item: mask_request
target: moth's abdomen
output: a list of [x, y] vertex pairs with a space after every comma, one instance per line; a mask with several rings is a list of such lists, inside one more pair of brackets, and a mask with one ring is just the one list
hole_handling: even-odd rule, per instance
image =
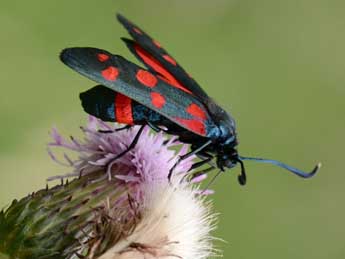
[[155, 123], [159, 123], [164, 119], [161, 115], [145, 106], [142, 105], [126, 96], [112, 90], [102, 85], [99, 85], [87, 91], [80, 94], [80, 98], [82, 102], [82, 106], [87, 113], [100, 119], [106, 121], [122, 123], [130, 125], [137, 124], [142, 124], [148, 121]]

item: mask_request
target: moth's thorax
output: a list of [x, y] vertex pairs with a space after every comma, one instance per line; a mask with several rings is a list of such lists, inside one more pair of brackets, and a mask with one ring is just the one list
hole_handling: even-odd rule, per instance
[[213, 144], [206, 149], [217, 156], [217, 163], [221, 168], [226, 167], [232, 167], [236, 162], [238, 155], [236, 147], [238, 144], [236, 133], [233, 128], [230, 128], [223, 125], [220, 125], [217, 130], [217, 132], [215, 131], [211, 139], [213, 140]]
[[212, 140], [213, 139], [218, 143], [222, 145], [229, 145], [236, 140], [236, 127], [234, 119], [227, 113], [223, 110], [222, 109], [222, 113], [218, 115], [219, 117], [217, 128], [217, 132], [214, 132], [214, 136], [212, 136]]
[[218, 124], [217, 130], [214, 131], [211, 137], [214, 143], [212, 148], [217, 157], [217, 163], [218, 167], [222, 169], [227, 168], [231, 168], [236, 165], [238, 158], [238, 153], [236, 147], [238, 144], [236, 129], [236, 125], [234, 119], [225, 111], [220, 107], [218, 107], [217, 118], [218, 116]]

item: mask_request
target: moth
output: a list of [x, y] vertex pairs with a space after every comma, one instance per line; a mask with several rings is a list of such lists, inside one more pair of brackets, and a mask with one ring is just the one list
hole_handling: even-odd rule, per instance
[[252, 160], [257, 162], [274, 164], [304, 178], [308, 178], [314, 175], [320, 167], [320, 163], [310, 172], [305, 172], [275, 160], [240, 156], [237, 150], [238, 141], [235, 122], [234, 118], [214, 101], [209, 96], [200, 86], [158, 42], [152, 38], [140, 28], [119, 13], [116, 18], [126, 28], [132, 39], [122, 38], [127, 47], [147, 68], [141, 67], [120, 56], [101, 49], [86, 47], [77, 47], [64, 49], [61, 53], [60, 58], [65, 64], [77, 72], [99, 84], [93, 88], [80, 94], [82, 105], [86, 112], [104, 121], [116, 122], [126, 124], [128, 128], [134, 125], [142, 125], [129, 147], [116, 157], [120, 157], [133, 148], [136, 144], [144, 127], [148, 126], [155, 130], [178, 136], [179, 141], [190, 144], [191, 151], [181, 157], [169, 173], [169, 179], [175, 167], [180, 161], [192, 155], [197, 155], [201, 159], [193, 165], [192, 170], [210, 163], [210, 169], [217, 168], [222, 172], [240, 163], [241, 172], [238, 178], [240, 185], [246, 184], [246, 175], [243, 161]]

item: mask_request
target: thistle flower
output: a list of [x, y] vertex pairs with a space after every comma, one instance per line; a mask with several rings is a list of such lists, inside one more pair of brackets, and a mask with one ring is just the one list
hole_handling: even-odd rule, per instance
[[[138, 127], [117, 131], [116, 126], [112, 126], [90, 116], [87, 127], [82, 128], [85, 140], [81, 141], [72, 137], [69, 141], [62, 137], [55, 128], [52, 132], [53, 142], [48, 145], [48, 153], [58, 163], [68, 167], [72, 170], [65, 175], [52, 177], [48, 180], [60, 179], [62, 184], [50, 189], [41, 190], [19, 201], [14, 201], [6, 211], [0, 213], [0, 251], [8, 254], [13, 258], [96, 258], [112, 259], [139, 258], [165, 258], [204, 259], [215, 253], [210, 233], [215, 227], [215, 215], [211, 213], [210, 205], [201, 194], [212, 193], [208, 190], [204, 191], [193, 183], [206, 179], [205, 175], [199, 176], [192, 181], [187, 181], [187, 173], [192, 164], [193, 156], [183, 161], [175, 168], [172, 180], [168, 180], [169, 169], [176, 163], [178, 156], [187, 153], [188, 146], [182, 145], [173, 137], [169, 139], [162, 133], [152, 134], [148, 128], [144, 129], [135, 147], [120, 158], [114, 159], [129, 146], [139, 129]], [[64, 153], [62, 162], [52, 151], [53, 146], [76, 152], [78, 157], [73, 159]], [[175, 148], [180, 148], [176, 155]], [[68, 183], [69, 178], [74, 179]]]

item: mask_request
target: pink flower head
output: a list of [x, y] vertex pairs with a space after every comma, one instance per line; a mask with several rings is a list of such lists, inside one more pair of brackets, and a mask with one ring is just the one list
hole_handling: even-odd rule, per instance
[[[54, 160], [63, 165], [72, 167], [73, 171], [63, 176], [55, 176], [48, 179], [50, 180], [74, 176], [85, 175], [96, 171], [103, 170], [106, 172], [105, 177], [116, 178], [119, 184], [126, 185], [136, 192], [134, 196], [140, 196], [141, 185], [150, 186], [154, 189], [157, 184], [160, 185], [168, 182], [168, 176], [170, 168], [175, 164], [179, 156], [186, 154], [189, 146], [180, 144], [174, 136], [169, 139], [163, 132], [156, 134], [151, 133], [149, 127], [145, 127], [135, 147], [120, 158], [114, 159], [117, 155], [126, 150], [133, 140], [140, 127], [136, 126], [129, 129], [118, 131], [116, 126], [107, 124], [95, 118], [90, 116], [87, 126], [81, 128], [84, 134], [84, 140], [80, 141], [72, 137], [69, 141], [62, 137], [54, 127], [51, 134], [54, 141], [48, 144], [48, 147], [54, 146], [77, 152], [78, 158], [73, 160], [64, 153], [64, 162], [58, 160], [49, 148], [48, 149], [49, 154]], [[192, 156], [178, 164], [173, 173], [173, 178], [182, 180], [192, 165], [194, 157]], [[199, 182], [205, 179], [207, 175], [201, 175], [194, 179], [192, 183]], [[211, 190], [205, 190], [203, 194], [209, 194]], [[173, 149], [180, 148], [177, 154]]]
[[[118, 131], [116, 126], [105, 123], [91, 116], [87, 125], [83, 130], [84, 140], [78, 140], [72, 137], [68, 140], [64, 139], [54, 128], [51, 134], [54, 141], [48, 144], [48, 151], [53, 160], [61, 164], [72, 168], [71, 172], [63, 176], [52, 176], [49, 180], [80, 176], [91, 176], [100, 175], [97, 179], [107, 186], [113, 186], [118, 194], [114, 197], [109, 197], [106, 203], [106, 209], [107, 219], [111, 219], [112, 228], [121, 233], [121, 238], [104, 255], [98, 258], [107, 259], [147, 258], [186, 258], [205, 259], [218, 252], [212, 246], [213, 237], [209, 233], [214, 229], [216, 217], [211, 211], [209, 203], [205, 203], [205, 195], [213, 192], [209, 190], [200, 190], [196, 184], [206, 179], [207, 174], [200, 174], [189, 182], [190, 171], [194, 157], [183, 160], [174, 170], [172, 178], [168, 179], [169, 170], [173, 167], [180, 156], [186, 154], [189, 146], [179, 143], [174, 135], [169, 140], [166, 134], [162, 133], [155, 134], [150, 132], [149, 127], [145, 127], [135, 147], [120, 158], [115, 158], [122, 152], [127, 149], [135, 137], [140, 127], [136, 126]], [[77, 153], [78, 157], [74, 159], [65, 154], [63, 161], [59, 160], [49, 148], [58, 147]], [[103, 189], [96, 189], [91, 192], [96, 196]], [[131, 231], [122, 231], [126, 229], [131, 229]], [[91, 236], [96, 235], [92, 231]]]

